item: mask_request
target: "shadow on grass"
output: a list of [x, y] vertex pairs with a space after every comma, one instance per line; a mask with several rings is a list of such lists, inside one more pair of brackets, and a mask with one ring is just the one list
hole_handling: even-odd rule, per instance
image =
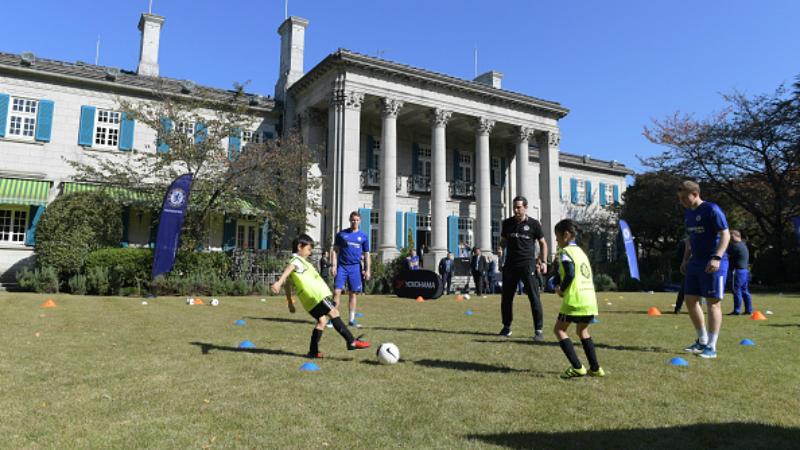
[[751, 423], [724, 423], [720, 424], [700, 424], [659, 428], [560, 432], [521, 432], [466, 435], [467, 439], [493, 445], [516, 449], [568, 449], [653, 448], [675, 449], [702, 448], [748, 449], [763, 448], [797, 448], [797, 443], [800, 438], [800, 429]]
[[297, 323], [304, 324], [315, 323], [311, 320], [296, 319], [277, 317], [245, 317], [245, 319], [252, 320], [260, 320], [273, 322], [286, 323]]
[[484, 336], [497, 336], [496, 333], [472, 331], [439, 329], [421, 328], [395, 327], [368, 327], [369, 329], [374, 330], [394, 331], [405, 332], [437, 333], [463, 335]]
[[765, 324], [766, 326], [771, 327], [777, 327], [781, 328], [792, 327], [800, 327], [800, 323], [796, 323], [794, 324]]
[[489, 373], [519, 373], [530, 372], [530, 369], [516, 369], [503, 366], [497, 366], [488, 364], [472, 362], [444, 360], [423, 359], [416, 361], [410, 361], [415, 364], [426, 367], [435, 368], [440, 368], [467, 371], [471, 371]]
[[[309, 359], [307, 355], [302, 353], [297, 353], [281, 350], [261, 348], [242, 348], [227, 346], [222, 346], [214, 344], [201, 342], [191, 342], [190, 344], [200, 347], [202, 354], [207, 354], [212, 351], [224, 351], [241, 353], [264, 354], [276, 356], [284, 356], [295, 357], [305, 359]], [[325, 356], [326, 360], [350, 361], [350, 358], [341, 358]]]
[[[676, 349], [671, 351], [660, 347], [646, 347], [634, 346], [612, 345], [594, 342], [595, 348], [624, 351], [631, 351], [659, 353], [675, 353]], [[501, 340], [473, 340], [473, 342], [503, 344], [501, 343], [520, 344], [534, 346], [546, 346], [559, 347], [558, 342], [553, 341], [535, 342], [531, 339], [519, 340], [521, 339], [503, 339]]]

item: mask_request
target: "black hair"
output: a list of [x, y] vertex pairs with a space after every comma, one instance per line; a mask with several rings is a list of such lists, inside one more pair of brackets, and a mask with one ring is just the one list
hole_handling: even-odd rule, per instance
[[527, 207], [528, 206], [528, 202], [526, 198], [527, 197], [517, 195], [512, 201], [512, 205], [517, 202], [519, 201], [522, 202], [523, 206]]
[[563, 219], [556, 224], [554, 228], [556, 233], [561, 234], [565, 232], [570, 233], [573, 237], [577, 237], [580, 230], [578, 224], [574, 220], [570, 219]]
[[300, 245], [310, 245], [314, 248], [314, 241], [309, 235], [305, 234], [299, 234], [292, 242], [292, 251], [297, 252]]

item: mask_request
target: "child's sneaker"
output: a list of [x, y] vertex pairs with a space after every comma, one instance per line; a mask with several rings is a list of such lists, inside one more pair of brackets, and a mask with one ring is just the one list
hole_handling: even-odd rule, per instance
[[582, 377], [586, 375], [588, 371], [583, 365], [580, 369], [576, 369], [570, 366], [560, 377], [563, 379], [567, 379], [571, 378]]
[[589, 370], [589, 375], [593, 377], [604, 377], [605, 375], [605, 373], [601, 366], [599, 367], [597, 371], [595, 371]]
[[307, 358], [316, 359], [320, 359], [324, 358], [324, 354], [322, 352], [312, 353], [314, 352], [309, 352], [306, 356]]
[[352, 350], [369, 348], [370, 347], [370, 343], [368, 341], [364, 341], [358, 338], [348, 345], [348, 350]]
[[706, 345], [704, 349], [699, 355], [700, 357], [708, 359], [712, 359], [717, 357], [717, 352], [712, 348], [707, 346]]
[[329, 328], [333, 328], [333, 325], [330, 319], [327, 322], [326, 327]]
[[349, 326], [352, 327], [357, 328], [361, 328], [361, 325], [355, 320], [351, 320], [353, 321], [349, 321]]
[[702, 354], [706, 347], [707, 346], [700, 343], [697, 339], [693, 344], [683, 349], [686, 353], [687, 352], [695, 354]]

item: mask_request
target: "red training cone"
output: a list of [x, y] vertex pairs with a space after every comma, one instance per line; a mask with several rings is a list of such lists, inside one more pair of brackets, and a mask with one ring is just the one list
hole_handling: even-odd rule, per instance
[[650, 316], [660, 316], [661, 314], [660, 310], [656, 307], [650, 307], [648, 310], [647, 314]]
[[760, 311], [756, 311], [754, 312], [753, 312], [750, 318], [752, 320], [767, 320], [767, 319]]

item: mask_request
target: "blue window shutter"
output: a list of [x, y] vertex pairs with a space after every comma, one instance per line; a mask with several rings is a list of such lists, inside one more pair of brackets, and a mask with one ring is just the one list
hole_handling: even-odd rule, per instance
[[[35, 140], [41, 142], [50, 142], [51, 138], [54, 107], [54, 102], [50, 100], [39, 100], [36, 123]], [[5, 124], [5, 121], [0, 123]]]
[[0, 137], [4, 137], [6, 132], [6, 126], [8, 118], [8, 111], [10, 99], [10, 95], [0, 93]]
[[129, 247], [129, 232], [130, 210], [130, 206], [125, 206], [122, 210], [122, 232], [121, 247]]
[[265, 140], [273, 139], [274, 135], [272, 132], [263, 132], [264, 141]]
[[134, 130], [135, 124], [134, 120], [130, 118], [124, 111], [121, 115], [120, 132], [119, 149], [125, 151], [129, 151], [133, 149], [134, 137]]
[[456, 182], [457, 181], [461, 180], [461, 173], [459, 169], [459, 156], [460, 152], [456, 150], [456, 151], [453, 152], [454, 157], [453, 162], [453, 178]]
[[83, 105], [81, 109], [78, 144], [82, 146], [89, 147], [93, 146], [95, 113], [96, 107]]
[[195, 144], [199, 144], [205, 141], [207, 137], [207, 127], [203, 122], [199, 122], [195, 124]]
[[619, 204], [619, 187], [618, 185], [614, 185], [613, 188], [613, 198], [614, 204]]
[[260, 244], [259, 249], [265, 250], [269, 248], [269, 219], [264, 219], [264, 221], [260, 228]]
[[578, 203], [577, 180], [577, 179], [573, 178], [570, 179], [571, 199], [571, 203], [576, 204]]
[[[160, 121], [161, 121], [162, 131], [165, 134], [170, 134], [173, 128], [173, 123], [170, 119], [166, 118], [161, 118]], [[169, 152], [170, 147], [163, 139], [162, 137], [159, 137], [157, 141], [157, 151], [161, 153]]]
[[588, 207], [593, 201], [592, 194], [592, 186], [591, 181], [587, 180], [586, 179], [585, 185], [586, 199], [586, 203]]
[[375, 169], [373, 159], [374, 161], [374, 153], [373, 149], [374, 145], [374, 139], [371, 135], [367, 135], [367, 147], [366, 149], [367, 169]]
[[230, 216], [224, 216], [223, 233], [223, 241], [222, 243], [223, 251], [231, 250], [236, 247], [236, 219]]
[[563, 195], [562, 178], [563, 177], [559, 176], [558, 181], [559, 199], [559, 200], [563, 200]]
[[26, 232], [25, 241], [25, 245], [30, 246], [35, 246], [35, 239], [36, 229], [43, 213], [46, 207], [42, 206], [30, 206], [29, 213], [30, 220]]
[[504, 187], [506, 183], [506, 162], [505, 158], [501, 158], [500, 161], [500, 170], [501, 176], [500, 187]]
[[241, 130], [236, 127], [228, 138], [228, 160], [234, 160], [241, 150]]
[[[417, 213], [413, 212], [407, 212], [405, 215], [405, 232], [406, 246], [410, 248], [414, 248], [418, 246], [417, 240], [416, 227], [416, 223]], [[413, 247], [412, 246], [412, 239], [413, 241]]]
[[359, 230], [367, 236], [368, 240], [370, 236], [371, 224], [371, 208], [359, 208], [358, 212], [360, 216], [361, 220]]
[[602, 207], [607, 205], [605, 191], [606, 187], [605, 183], [600, 182], [602, 183], [599, 183], [599, 203]]
[[458, 216], [447, 216], [448, 242], [448, 251], [452, 253], [457, 256], [458, 248]]
[[397, 210], [396, 215], [396, 247], [398, 250], [404, 248], [404, 238], [403, 213]]
[[419, 175], [419, 149], [420, 151], [418, 144], [414, 143], [412, 146], [412, 175]]

